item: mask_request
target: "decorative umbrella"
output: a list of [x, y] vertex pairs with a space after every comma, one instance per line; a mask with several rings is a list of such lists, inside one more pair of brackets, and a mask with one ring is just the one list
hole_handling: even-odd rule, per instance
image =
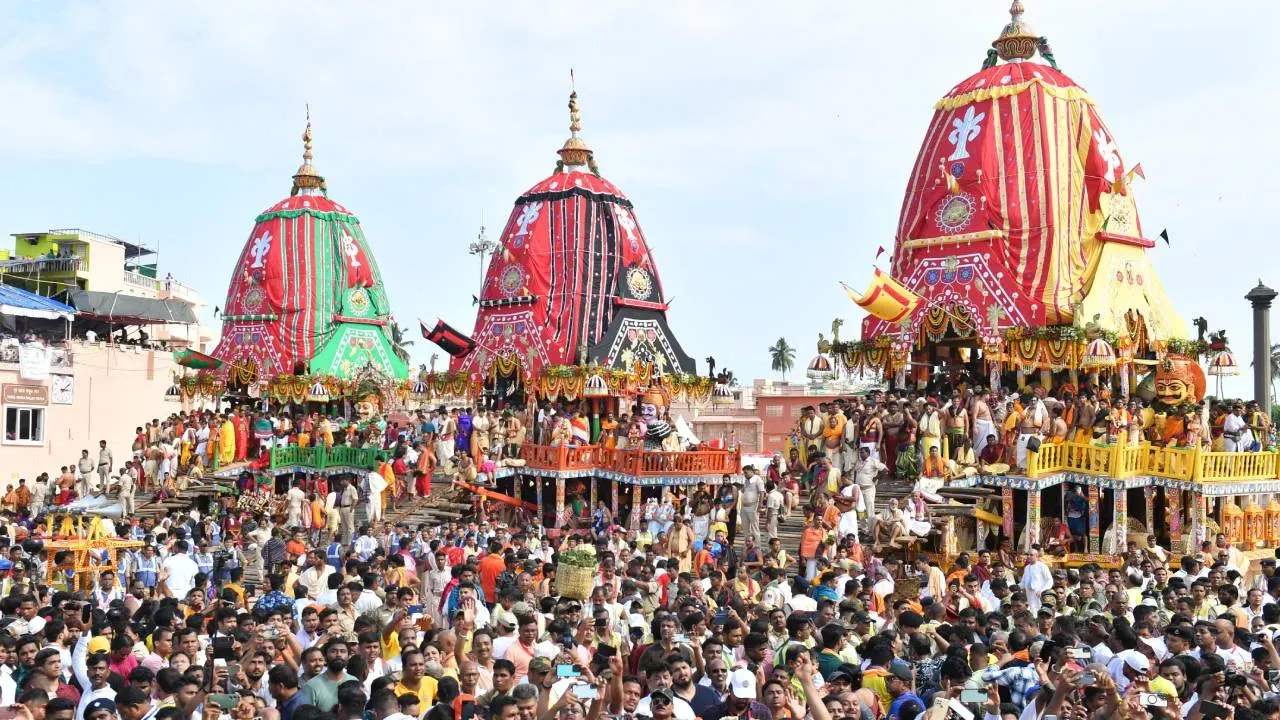
[[817, 382], [821, 382], [829, 380], [834, 376], [834, 370], [830, 361], [825, 355], [819, 354], [812, 359], [807, 368], [806, 373], [808, 378]]
[[728, 385], [723, 383], [718, 383], [713, 387], [712, 398], [713, 405], [732, 405], [734, 402], [734, 397], [732, 391]]
[[1238, 375], [1240, 371], [1237, 360], [1229, 349], [1223, 349], [1212, 356], [1208, 364], [1207, 374], [1216, 378], [1216, 395], [1221, 398], [1223, 394], [1223, 377]]
[[410, 391], [412, 395], [423, 396], [428, 395], [428, 387], [426, 383], [421, 380], [416, 380], [411, 386]]
[[1238, 363], [1232, 352], [1228, 349], [1220, 352], [1214, 355], [1209, 362], [1207, 374], [1213, 376], [1234, 376], [1238, 375], [1240, 371]]
[[1081, 362], [1082, 369], [1094, 371], [1104, 368], [1110, 368], [1116, 366], [1116, 355], [1112, 346], [1105, 340], [1100, 337], [1089, 342]]
[[328, 403], [332, 399], [325, 385], [321, 382], [317, 381], [309, 389], [307, 397], [308, 401], [320, 403]]
[[165, 401], [174, 402], [181, 402], [182, 398], [181, 388], [175, 382], [165, 391], [165, 395], [164, 397]]
[[583, 397], [605, 397], [609, 395], [609, 389], [606, 381], [600, 374], [592, 374], [586, 379], [582, 393]]
[[173, 359], [176, 364], [182, 367], [198, 370], [216, 370], [222, 366], [222, 361], [204, 353], [194, 350], [188, 349], [173, 351]]

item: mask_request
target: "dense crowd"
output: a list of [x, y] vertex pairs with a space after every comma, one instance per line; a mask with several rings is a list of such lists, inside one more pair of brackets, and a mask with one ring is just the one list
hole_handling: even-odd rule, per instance
[[[141, 542], [109, 569], [110, 553], [92, 550], [87, 590], [70, 554], [45, 550], [48, 526], [32, 522], [33, 500], [9, 506], [3, 516], [3, 630], [0, 634], [0, 706], [30, 720], [129, 720], [218, 717], [299, 719], [572, 720], [576, 718], [914, 720], [924, 715], [1011, 720], [1157, 717], [1163, 720], [1280, 717], [1276, 637], [1280, 632], [1280, 583], [1272, 557], [1253, 567], [1221, 535], [1170, 570], [1168, 552], [1155, 545], [1115, 557], [1115, 567], [1063, 568], [1037, 546], [1015, 553], [1006, 539], [943, 561], [876, 550], [876, 505], [851, 498], [872, 449], [860, 447], [849, 474], [815, 475], [832, 457], [815, 448], [794, 485], [787, 462], [656, 498], [628, 523], [583, 506], [581, 516], [599, 520], [547, 528], [538, 518], [511, 524], [479, 511], [452, 522], [411, 526], [375, 516], [381, 486], [355, 476], [274, 481], [251, 464], [274, 444], [334, 443], [381, 449], [394, 469], [388, 487], [463, 455], [494, 453], [492, 432], [474, 448], [475, 424], [461, 444], [454, 412], [428, 413], [404, 423], [374, 417], [358, 424], [313, 416], [231, 416], [175, 417], [141, 428], [133, 457], [139, 484], [189, 477], [212, 452], [245, 462], [238, 488], [202, 513], [193, 508], [104, 522], [106, 534]], [[583, 597], [570, 597], [556, 579], [561, 558], [593, 552], [596, 571]], [[91, 494], [121, 477], [112, 457], [101, 472], [102, 446], [90, 472], [66, 471]], [[796, 547], [784, 547], [775, 530], [779, 515], [803, 514], [806, 524]], [[407, 481], [395, 497], [411, 508], [430, 486]], [[535, 437], [555, 432], [554, 421], [533, 421]], [[442, 432], [452, 430], [452, 455], [439, 452]], [[372, 501], [361, 524], [352, 510], [359, 501]], [[879, 399], [891, 417], [895, 403]]]

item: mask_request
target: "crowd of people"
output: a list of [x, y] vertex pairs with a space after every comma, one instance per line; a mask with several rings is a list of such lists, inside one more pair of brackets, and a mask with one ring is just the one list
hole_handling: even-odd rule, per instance
[[[518, 523], [469, 512], [458, 521], [412, 524], [381, 516], [383, 485], [358, 476], [271, 478], [252, 463], [276, 445], [346, 444], [380, 450], [401, 508], [411, 511], [431, 488], [403, 477], [449, 478], [463, 457], [512, 456], [501, 413], [440, 411], [399, 422], [376, 416], [355, 424], [318, 416], [182, 415], [144, 425], [124, 466], [142, 488], [175, 475], [185, 481], [217, 452], [244, 463], [238, 489], [201, 511], [194, 506], [103, 521], [107, 534], [139, 541], [137, 550], [97, 553], [87, 574], [64, 552], [49, 553], [35, 498], [9, 498], [0, 528], [3, 628], [0, 632], [0, 706], [30, 720], [129, 720], [210, 718], [504, 720], [692, 720], [906, 720], [983, 715], [988, 720], [1155, 718], [1162, 720], [1279, 717], [1280, 581], [1272, 557], [1253, 567], [1221, 535], [1170, 570], [1168, 552], [1155, 545], [1115, 558], [1114, 567], [1063, 568], [1037, 546], [1015, 553], [1009, 540], [944, 561], [900, 553], [880, 541], [894, 517], [914, 521], [913, 493], [901, 515], [875, 518], [874, 484], [891, 472], [889, 432], [929, 426], [937, 405], [925, 398], [922, 422], [903, 409], [915, 399], [884, 397], [845, 404], [863, 439], [846, 467], [842, 448], [804, 447], [805, 461], [776, 459], [770, 467], [654, 498], [624, 523], [601, 505], [580, 512], [594, 521], [546, 527], [538, 516]], [[90, 493], [123, 474], [104, 443], [85, 465], [65, 470]], [[557, 583], [560, 558], [593, 552], [597, 569], [583, 598]], [[784, 547], [776, 523], [793, 512], [806, 518], [798, 544]], [[1001, 421], [988, 404], [958, 441]], [[534, 438], [555, 432], [555, 420], [533, 421]], [[362, 500], [369, 503], [362, 522], [353, 511]], [[871, 498], [854, 493], [870, 478]]]
[[978, 474], [998, 474], [1027, 469], [1029, 456], [1043, 443], [1136, 444], [1147, 442], [1157, 445], [1234, 452], [1258, 451], [1276, 447], [1276, 436], [1270, 419], [1255, 402], [1228, 400], [1197, 403], [1172, 419], [1154, 404], [1138, 397], [1116, 397], [1108, 387], [1085, 386], [1078, 391], [1070, 384], [1051, 387], [1036, 384], [1017, 392], [1003, 394], [962, 383], [932, 395], [921, 392], [890, 392], [806, 407], [790, 438], [784, 473], [806, 488], [825, 479], [825, 474], [854, 473], [862, 449], [874, 463], [882, 463], [890, 475], [906, 479], [924, 477], [942, 480]]

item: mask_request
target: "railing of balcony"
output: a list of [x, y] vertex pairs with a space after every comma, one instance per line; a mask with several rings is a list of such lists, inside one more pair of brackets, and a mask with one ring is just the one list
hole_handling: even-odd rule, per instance
[[49, 258], [22, 259], [14, 259], [0, 263], [0, 271], [11, 274], [32, 274], [43, 273], [48, 274], [65, 272], [70, 273], [78, 272], [82, 267], [83, 259], [78, 257], [61, 257]]
[[124, 271], [124, 283], [130, 286], [154, 291], [158, 287], [156, 279], [131, 271]]
[[[46, 345], [43, 349], [48, 353], [50, 369], [69, 369], [74, 367], [74, 353], [66, 344], [59, 342]], [[0, 342], [0, 364], [18, 364], [21, 360], [20, 344], [16, 339], [10, 338]]]

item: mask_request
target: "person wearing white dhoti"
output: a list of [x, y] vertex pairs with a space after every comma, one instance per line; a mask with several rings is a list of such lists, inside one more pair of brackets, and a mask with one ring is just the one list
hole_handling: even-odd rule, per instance
[[1252, 438], [1247, 424], [1242, 415], [1243, 407], [1237, 403], [1224, 419], [1223, 430], [1224, 448], [1226, 452], [1241, 452], [1246, 451], [1252, 446]]
[[442, 469], [451, 467], [455, 448], [455, 442], [456, 424], [454, 420], [449, 414], [441, 412], [437, 422], [438, 430], [436, 445], [436, 457], [438, 465]]
[[858, 437], [860, 423], [856, 416], [852, 415], [845, 421], [842, 437], [842, 449], [839, 468], [844, 476], [851, 475], [858, 459], [859, 435]]
[[990, 407], [987, 401], [989, 396], [988, 391], [981, 390], [977, 393], [970, 410], [970, 416], [972, 423], [972, 445], [976, 455], [980, 456], [987, 443], [987, 436], [992, 435], [1000, 436], [992, 419]]
[[1036, 396], [1031, 396], [1030, 404], [1027, 408], [1019, 425], [1019, 433], [1017, 443], [1017, 466], [1023, 469], [1027, 468], [1028, 444], [1032, 437], [1038, 437], [1039, 430], [1044, 424], [1047, 417], [1047, 412], [1042, 402]]
[[1038, 611], [1041, 605], [1041, 594], [1053, 587], [1053, 581], [1051, 573], [1048, 567], [1041, 559], [1041, 554], [1039, 550], [1032, 549], [1029, 553], [1029, 561], [1024, 568], [1020, 586], [1025, 592], [1029, 610], [1034, 613]]
[[841, 490], [841, 496], [848, 499], [850, 503], [849, 509], [841, 514], [838, 523], [838, 535], [842, 538], [850, 536], [857, 538], [859, 529], [858, 518], [859, 505], [862, 500], [862, 494], [856, 483], [850, 483]]

